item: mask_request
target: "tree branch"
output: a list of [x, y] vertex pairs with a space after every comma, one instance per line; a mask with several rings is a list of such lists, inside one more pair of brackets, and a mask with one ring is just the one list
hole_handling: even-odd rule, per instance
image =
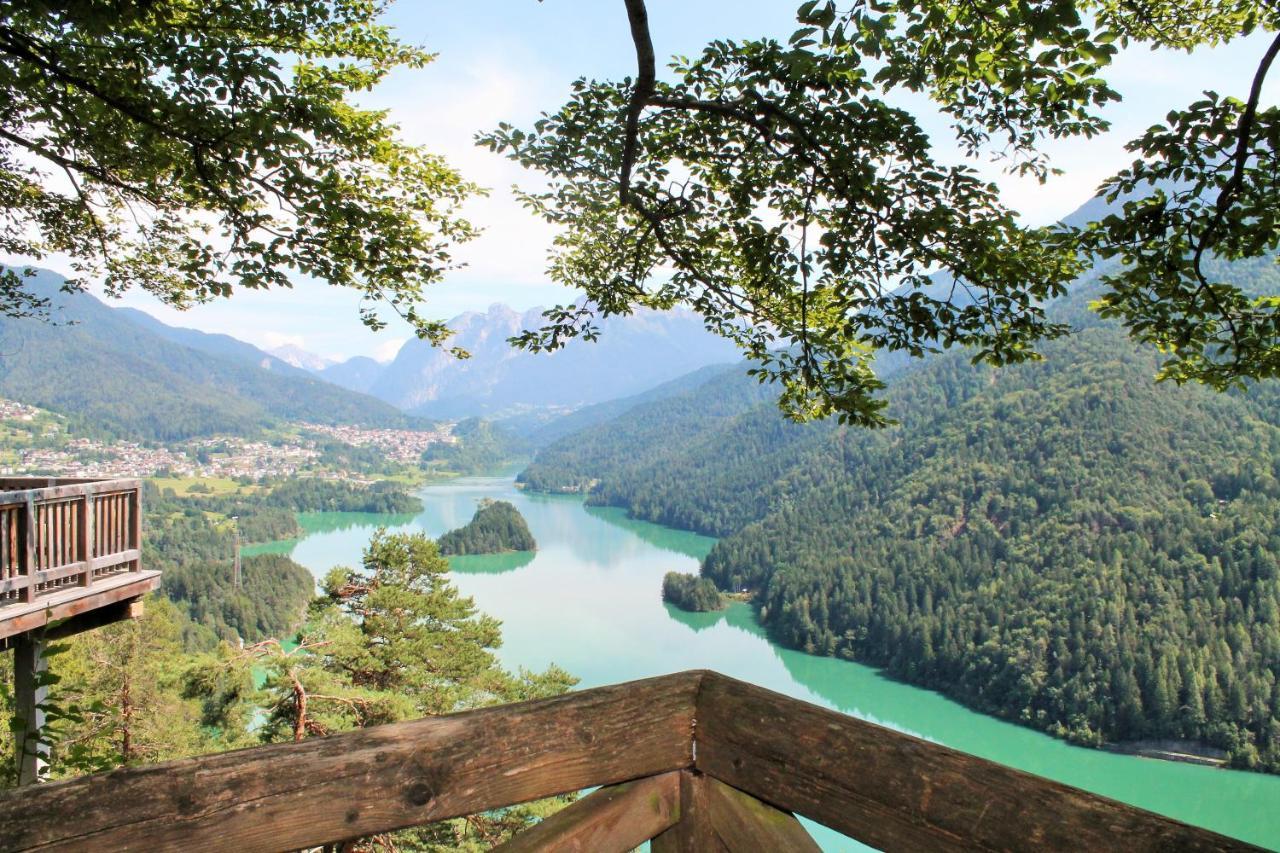
[[656, 80], [656, 65], [654, 49], [649, 28], [647, 9], [644, 0], [624, 0], [627, 12], [638, 65], [637, 79], [632, 92], [627, 114], [619, 193], [621, 204], [630, 204], [630, 185], [638, 144], [639, 119], [644, 109], [655, 94]]
[[1230, 327], [1233, 340], [1238, 344], [1238, 335], [1233, 320], [1225, 310], [1203, 273], [1202, 260], [1234, 199], [1243, 185], [1252, 134], [1263, 86], [1272, 64], [1280, 52], [1280, 34], [1278, 34], [1264, 55], [1254, 76], [1249, 97], [1237, 126], [1237, 136], [1232, 175], [1217, 197], [1213, 217], [1200, 236], [1193, 261], [1193, 269], [1200, 284], [1196, 295], [1207, 292], [1216, 309]]

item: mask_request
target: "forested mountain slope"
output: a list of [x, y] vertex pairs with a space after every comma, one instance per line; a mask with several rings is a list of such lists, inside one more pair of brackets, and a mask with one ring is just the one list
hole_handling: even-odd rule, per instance
[[281, 420], [304, 420], [322, 423], [365, 423], [375, 425], [402, 425], [411, 420], [385, 403], [320, 381], [263, 354], [266, 368], [247, 353], [254, 348], [232, 339], [164, 326], [150, 317], [140, 323], [134, 312], [112, 309], [89, 294], [60, 294], [61, 277], [42, 270], [33, 288], [54, 300], [53, 324], [33, 319], [0, 318], [0, 395], [69, 415], [83, 425], [133, 438], [167, 440], [221, 433], [249, 433]]
[[[787, 424], [773, 409], [772, 392], [743, 377], [725, 377], [680, 397], [634, 409], [614, 422], [569, 437], [544, 450], [523, 478], [532, 487], [590, 487], [590, 500], [626, 506], [636, 516], [723, 536], [702, 569], [723, 589], [756, 591], [761, 620], [781, 642], [807, 650], [874, 663], [907, 680], [938, 688], [978, 708], [1087, 743], [1148, 737], [1190, 738], [1223, 747], [1238, 764], [1280, 769], [1280, 406], [1274, 386], [1228, 395], [1152, 382], [1158, 354], [1140, 349], [1084, 309], [1093, 289], [1086, 283], [1053, 311], [1082, 328], [1076, 335], [1045, 347], [1045, 363], [1001, 370], [972, 367], [963, 353], [935, 357], [892, 376], [888, 395], [899, 426], [879, 431]], [[1233, 271], [1271, 290], [1275, 268], [1255, 265]]]
[[737, 371], [735, 364], [712, 364], [634, 395], [585, 406], [568, 414], [530, 424], [526, 419], [512, 418], [499, 422], [517, 434], [523, 436], [531, 447], [539, 448], [549, 445], [564, 437], [592, 427], [607, 423], [641, 405], [673, 397], [698, 388], [715, 378]]

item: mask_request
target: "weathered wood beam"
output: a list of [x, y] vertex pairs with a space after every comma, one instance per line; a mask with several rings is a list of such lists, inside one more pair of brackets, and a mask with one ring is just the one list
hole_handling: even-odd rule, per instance
[[10, 604], [0, 608], [0, 639], [37, 630], [51, 622], [76, 617], [95, 609], [106, 607], [122, 601], [137, 599], [159, 587], [160, 571], [144, 571], [125, 573], [98, 579], [89, 587], [71, 586], [40, 597], [34, 603]]
[[21, 481], [21, 485], [15, 490], [0, 492], [0, 505], [23, 503], [29, 499], [39, 501], [64, 499], [89, 494], [107, 494], [126, 493], [141, 490], [141, 480], [136, 478], [108, 480], [74, 480], [36, 478], [29, 481]]
[[495, 848], [495, 853], [549, 853], [556, 850], [577, 853], [627, 853], [672, 826], [680, 816], [680, 784], [678, 771], [600, 789], [546, 819]]
[[820, 849], [813, 839], [793, 815], [775, 808], [740, 790], [729, 786], [711, 777], [703, 776], [707, 810], [711, 826], [720, 840], [731, 853], [746, 853], [750, 851], [771, 851], [775, 853], [820, 853]]
[[884, 851], [999, 850], [1017, 849], [1115, 851], [1237, 851], [1258, 849], [1245, 843], [825, 709], [714, 673], [706, 674], [699, 696], [696, 737], [696, 769], [778, 807], [804, 816]]
[[127, 769], [0, 794], [0, 850], [276, 851], [301, 848], [456, 817], [599, 785], [608, 785], [691, 766], [695, 699], [702, 673], [685, 673], [578, 692], [552, 698], [366, 729], [328, 737]]
[[694, 771], [681, 771], [680, 776], [680, 819], [669, 829], [653, 838], [651, 844], [651, 853], [729, 853], [712, 826], [706, 788], [707, 779], [701, 774]]
[[145, 611], [144, 598], [133, 598], [89, 610], [79, 615], [56, 623], [51, 627], [46, 627], [34, 633], [21, 634], [0, 638], [0, 652], [16, 647], [23, 637], [37, 636], [46, 642], [64, 639], [74, 635], [123, 621], [140, 619]]

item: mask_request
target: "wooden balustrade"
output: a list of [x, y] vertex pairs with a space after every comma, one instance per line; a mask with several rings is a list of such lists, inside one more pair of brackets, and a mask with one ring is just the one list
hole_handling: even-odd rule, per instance
[[[143, 573], [141, 562], [141, 485], [139, 480], [53, 480], [45, 478], [0, 478], [0, 639], [37, 627], [49, 619], [71, 616], [102, 605], [118, 603], [153, 588], [156, 573]], [[52, 608], [59, 611], [42, 619], [34, 614]], [[127, 595], [110, 592], [127, 588]]]
[[1232, 851], [1257, 849], [1244, 843], [709, 672], [688, 672], [545, 699], [366, 729], [323, 738], [125, 769], [0, 794], [0, 851], [141, 850], [275, 851], [301, 849], [480, 812], [595, 786], [605, 786], [508, 842], [506, 851], [559, 850], [627, 851], [651, 838], [654, 851], [811, 851], [817, 848], [793, 815], [802, 815], [884, 850], [937, 851], [947, 850]]

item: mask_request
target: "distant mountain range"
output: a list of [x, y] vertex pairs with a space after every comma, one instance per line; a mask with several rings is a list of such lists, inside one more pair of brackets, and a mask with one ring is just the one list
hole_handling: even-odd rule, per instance
[[81, 425], [128, 438], [171, 440], [221, 433], [248, 434], [285, 420], [400, 426], [418, 422], [384, 402], [329, 383], [235, 338], [169, 326], [138, 310], [110, 307], [91, 295], [61, 293], [62, 276], [42, 270], [28, 284], [33, 290], [53, 300], [53, 322], [0, 317], [0, 395], [68, 415]]
[[541, 308], [521, 313], [497, 303], [485, 312], [466, 312], [448, 323], [456, 332], [450, 343], [471, 353], [468, 359], [457, 359], [447, 351], [413, 339], [405, 344], [392, 362], [385, 364], [363, 357], [316, 368], [320, 358], [295, 349], [272, 351], [296, 366], [311, 368], [319, 377], [352, 390], [365, 392], [410, 413], [434, 418], [497, 417], [571, 411], [580, 407], [637, 394], [704, 366], [735, 361], [739, 355], [731, 343], [705, 330], [702, 320], [691, 311], [644, 311], [603, 321], [601, 338], [595, 343], [575, 341], [555, 353], [534, 354], [512, 348], [507, 340], [521, 330], [542, 325]]
[[334, 364], [334, 361], [307, 351], [293, 344], [287, 344], [266, 349], [265, 352], [292, 366], [317, 373]]
[[[246, 434], [283, 420], [404, 426], [421, 418], [445, 419], [519, 417], [526, 432], [571, 412], [642, 393], [699, 368], [735, 361], [733, 345], [707, 331], [692, 311], [643, 312], [604, 321], [598, 343], [575, 341], [556, 353], [534, 354], [514, 349], [506, 341], [521, 330], [542, 324], [540, 308], [522, 314], [500, 304], [453, 319], [454, 343], [472, 354], [464, 360], [417, 340], [408, 341], [390, 363], [361, 356], [337, 363], [290, 344], [265, 351], [232, 337], [168, 325], [137, 309], [110, 306], [89, 294], [62, 294], [63, 276], [40, 270], [30, 286], [56, 306], [52, 323], [0, 317], [0, 394], [78, 418], [82, 424], [125, 437], [165, 440], [220, 433]], [[586, 412], [570, 423], [602, 418], [601, 412]]]

